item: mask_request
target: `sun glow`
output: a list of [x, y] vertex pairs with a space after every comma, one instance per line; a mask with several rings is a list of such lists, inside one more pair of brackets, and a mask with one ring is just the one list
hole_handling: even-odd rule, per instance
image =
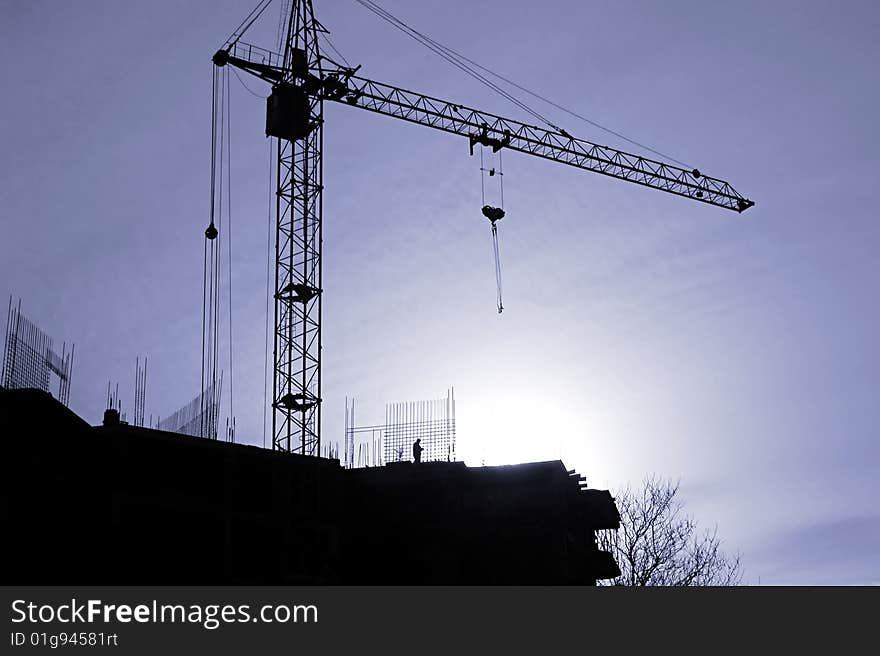
[[457, 398], [468, 400], [457, 405], [456, 412], [458, 456], [470, 465], [498, 465], [561, 459], [570, 468], [606, 469], [609, 461], [615, 457], [608, 440], [607, 422], [601, 420], [596, 411], [588, 408], [584, 400], [556, 385], [543, 385], [533, 389], [507, 382], [504, 386], [469, 389], [457, 387]]

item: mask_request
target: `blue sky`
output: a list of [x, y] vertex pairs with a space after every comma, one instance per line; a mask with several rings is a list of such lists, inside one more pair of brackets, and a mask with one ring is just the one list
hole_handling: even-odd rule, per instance
[[[477, 465], [561, 457], [596, 486], [614, 489], [652, 473], [679, 479], [689, 509], [743, 555], [748, 580], [766, 583], [878, 583], [880, 542], [877, 471], [880, 367], [877, 255], [880, 236], [873, 196], [878, 179], [877, 78], [879, 10], [873, 2], [488, 2], [383, 0], [383, 6], [440, 41], [567, 107], [729, 182], [758, 204], [742, 216], [513, 152], [504, 157], [506, 218], [500, 226], [506, 312], [496, 314], [489, 225], [481, 216], [479, 166], [463, 139], [342, 106], [327, 106], [325, 135], [324, 354], [324, 440], [341, 436], [344, 396], [357, 396], [361, 423], [381, 421], [385, 402], [440, 397], [454, 384], [458, 401], [459, 455]], [[137, 354], [150, 356], [146, 414], [167, 415], [198, 392], [200, 355], [202, 244], [209, 200], [211, 55], [252, 7], [250, 2], [1, 1], [4, 97], [0, 110], [0, 292], [24, 297], [23, 311], [54, 336], [78, 344], [70, 406], [89, 421], [99, 422], [108, 379], [118, 381], [129, 406]], [[234, 407], [241, 441], [261, 443], [268, 166], [262, 102], [232, 81]], [[316, 12], [339, 49], [369, 77], [520, 119], [529, 118], [349, 0], [316, 0]], [[534, 106], [574, 135], [631, 151], [630, 145], [548, 107]], [[273, 46], [277, 8], [245, 40]], [[250, 89], [266, 96], [263, 84], [247, 79]]]

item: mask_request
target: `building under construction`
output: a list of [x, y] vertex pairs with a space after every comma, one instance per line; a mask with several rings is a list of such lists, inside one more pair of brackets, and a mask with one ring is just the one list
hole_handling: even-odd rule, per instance
[[4, 439], [0, 509], [6, 537], [2, 576], [6, 584], [522, 584], [592, 584], [620, 573], [611, 555], [597, 548], [595, 532], [619, 527], [619, 515], [609, 492], [588, 489], [580, 476], [555, 461], [496, 467], [468, 467], [460, 462], [393, 462], [381, 467], [345, 468], [339, 460], [283, 452], [119, 423], [117, 411], [106, 412], [104, 425], [92, 427], [45, 391], [32, 389], [0, 389], [0, 432]]
[[[544, 159], [741, 214], [755, 204], [725, 181], [679, 162], [661, 161], [578, 138], [489, 79], [498, 78], [545, 102], [549, 101], [428, 37], [370, 1], [359, 3], [530, 115], [528, 123], [365, 77], [329, 42], [329, 31], [315, 16], [312, 0], [282, 0], [275, 51], [242, 40], [272, 2], [261, 0], [213, 55], [210, 217], [204, 233], [200, 395], [152, 428], [144, 427], [145, 370], [137, 359], [134, 425], [120, 417], [117, 393], [102, 426], [92, 427], [66, 408], [74, 349], [55, 352], [48, 337], [17, 312], [8, 323], [0, 405], [0, 425], [5, 446], [0, 504], [10, 554], [2, 562], [7, 583], [318, 583], [499, 583], [591, 584], [620, 573], [610, 554], [597, 549], [596, 532], [619, 527], [618, 512], [608, 491], [591, 490], [559, 461], [474, 469], [455, 461], [454, 400], [392, 406], [383, 425], [357, 426], [347, 404], [344, 460], [340, 461], [322, 439], [323, 167], [324, 102], [379, 115], [453, 135], [480, 161], [481, 213], [492, 225], [498, 312], [503, 310], [497, 223], [505, 217], [501, 151]], [[229, 275], [229, 419], [224, 442], [218, 421], [224, 370], [219, 366], [222, 243], [230, 263], [230, 71], [248, 75], [265, 93], [272, 201], [268, 251], [274, 244], [273, 314], [270, 324], [271, 394], [263, 403], [271, 415], [271, 450], [234, 444], [231, 265], [223, 271]], [[50, 374], [58, 377], [60, 403], [49, 396]], [[549, 104], [596, 127], [601, 126], [555, 103]], [[410, 462], [409, 448], [417, 461], [424, 447], [426, 462]]]

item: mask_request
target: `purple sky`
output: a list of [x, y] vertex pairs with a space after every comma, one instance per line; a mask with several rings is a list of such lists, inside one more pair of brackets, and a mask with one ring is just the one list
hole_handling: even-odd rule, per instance
[[[880, 235], [873, 198], [878, 180], [877, 75], [880, 9], [872, 2], [501, 2], [383, 0], [383, 6], [443, 43], [586, 116], [727, 181], [758, 205], [741, 215], [516, 153], [504, 157], [506, 218], [500, 226], [506, 312], [496, 314], [489, 225], [480, 215], [479, 163], [463, 139], [346, 107], [327, 106], [325, 135], [324, 440], [341, 438], [344, 396], [358, 396], [360, 424], [381, 421], [385, 402], [440, 397], [454, 384], [458, 401], [459, 455], [474, 465], [561, 457], [597, 487], [617, 488], [652, 473], [681, 480], [687, 506], [704, 526], [716, 525], [729, 551], [741, 550], [748, 581], [767, 583], [880, 583], [880, 514], [878, 510], [880, 319], [877, 257]], [[0, 6], [4, 74], [0, 129], [0, 292], [24, 297], [23, 311], [56, 338], [78, 344], [70, 406], [93, 424], [100, 420], [108, 378], [118, 382], [130, 407], [136, 355], [150, 356], [146, 414], [167, 415], [197, 393], [200, 375], [202, 245], [209, 200], [211, 55], [252, 7], [252, 1], [153, 2], [4, 0]], [[232, 79], [234, 409], [241, 441], [261, 444], [268, 179], [263, 104]], [[368, 77], [524, 120], [527, 116], [349, 0], [316, 0], [316, 13], [346, 57]], [[535, 101], [535, 107], [574, 135], [627, 150], [634, 147]], [[275, 6], [244, 40], [273, 47], [278, 16]], [[266, 96], [265, 85], [248, 77], [250, 89]]]

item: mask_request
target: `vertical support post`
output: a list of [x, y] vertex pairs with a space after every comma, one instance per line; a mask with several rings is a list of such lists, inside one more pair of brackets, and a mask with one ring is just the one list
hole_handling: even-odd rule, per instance
[[[275, 318], [273, 360], [273, 449], [314, 456], [321, 454], [321, 387], [320, 374], [322, 301], [321, 296], [323, 99], [319, 96], [309, 96], [308, 132], [301, 139], [277, 139]], [[321, 65], [317, 39], [317, 27], [310, 0], [301, 0], [291, 8], [285, 51], [285, 69], [290, 72], [282, 84], [296, 86], [302, 84], [305, 75], [321, 77]], [[296, 60], [304, 52], [309, 71], [296, 70]]]

